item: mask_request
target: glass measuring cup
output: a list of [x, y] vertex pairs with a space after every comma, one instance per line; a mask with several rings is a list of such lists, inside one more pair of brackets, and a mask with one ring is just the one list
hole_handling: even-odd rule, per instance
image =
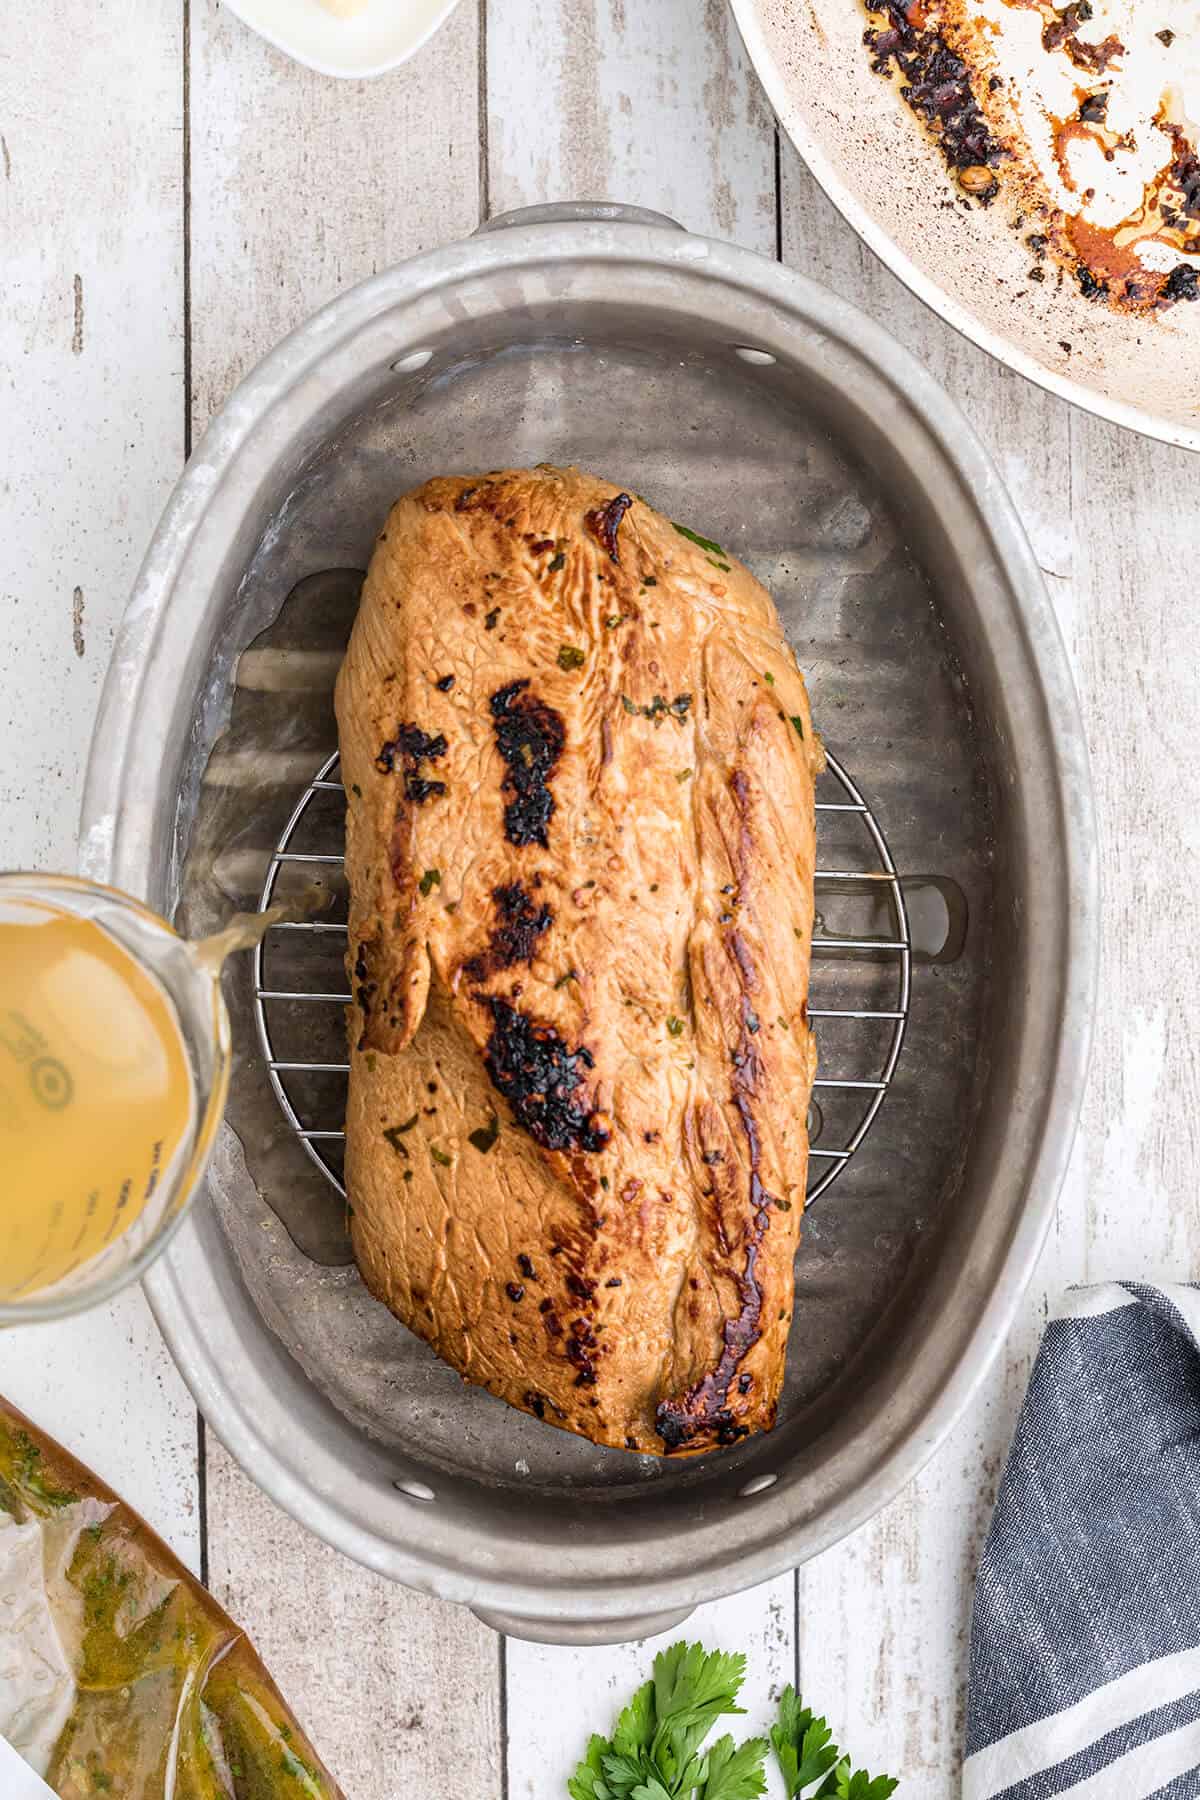
[[190, 944], [143, 904], [113, 889], [75, 877], [34, 874], [0, 874], [0, 1325], [65, 1316], [107, 1298], [142, 1272], [170, 1240], [202, 1178], [223, 1110], [230, 1068], [230, 1027], [219, 984], [221, 962], [238, 941], [235, 934]]

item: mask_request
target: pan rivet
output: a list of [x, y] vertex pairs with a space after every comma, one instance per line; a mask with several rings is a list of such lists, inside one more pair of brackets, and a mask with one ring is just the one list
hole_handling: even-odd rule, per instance
[[392, 372], [399, 373], [413, 372], [426, 366], [432, 359], [433, 351], [429, 349], [418, 349], [402, 357], [390, 365]]
[[426, 1484], [412, 1479], [398, 1479], [393, 1482], [394, 1488], [415, 1500], [426, 1502], [431, 1502], [435, 1500], [436, 1496], [433, 1489]]
[[735, 354], [745, 362], [756, 365], [774, 365], [777, 359], [773, 354], [757, 348], [739, 345], [735, 347]]
[[771, 1487], [777, 1482], [778, 1476], [774, 1473], [764, 1473], [749, 1479], [738, 1491], [738, 1497], [745, 1498], [753, 1497]]

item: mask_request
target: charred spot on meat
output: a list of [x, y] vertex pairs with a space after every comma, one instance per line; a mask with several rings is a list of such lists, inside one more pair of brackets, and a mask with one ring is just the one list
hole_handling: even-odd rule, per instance
[[423, 804], [427, 799], [446, 794], [446, 783], [440, 780], [431, 779], [415, 774], [405, 774], [404, 789], [406, 797], [416, 805]]
[[565, 730], [561, 716], [532, 693], [528, 679], [511, 682], [494, 693], [489, 701], [496, 743], [507, 770], [501, 787], [507, 801], [504, 818], [506, 838], [514, 845], [548, 847], [548, 828], [556, 803], [548, 784], [561, 756], [565, 741]]
[[496, 922], [490, 936], [487, 948], [464, 964], [464, 972], [473, 982], [484, 982], [493, 971], [531, 963], [540, 939], [552, 924], [553, 912], [547, 904], [537, 905], [521, 883], [516, 882], [496, 887], [491, 894], [497, 910]]
[[623, 491], [605, 505], [586, 513], [584, 521], [587, 529], [606, 551], [612, 562], [619, 564], [618, 534], [621, 523], [633, 503], [632, 497]]
[[595, 1064], [590, 1052], [583, 1046], [572, 1049], [552, 1026], [523, 1013], [502, 997], [476, 995], [490, 1011], [493, 1023], [483, 1059], [491, 1082], [509, 1104], [518, 1123], [545, 1149], [564, 1151], [573, 1148], [595, 1153], [605, 1148], [610, 1136], [590, 1101], [585, 1086], [586, 1074]]
[[367, 944], [360, 942], [357, 949], [354, 968], [355, 990], [355, 998], [365, 1018], [369, 1017], [374, 996], [377, 991], [378, 983], [371, 978], [369, 965]]
[[448, 746], [444, 734], [430, 735], [412, 722], [399, 726], [395, 738], [385, 741], [376, 756], [375, 765], [381, 774], [392, 774], [399, 762], [404, 774], [405, 797], [418, 806], [433, 796], [446, 794], [446, 782], [420, 774], [421, 764], [438, 760], [445, 756]]
[[395, 738], [385, 741], [376, 758], [376, 766], [381, 773], [392, 773], [398, 756], [407, 764], [417, 765], [422, 761], [439, 759], [446, 754], [447, 741], [443, 733], [432, 735], [425, 732], [414, 723], [405, 723], [398, 728]]

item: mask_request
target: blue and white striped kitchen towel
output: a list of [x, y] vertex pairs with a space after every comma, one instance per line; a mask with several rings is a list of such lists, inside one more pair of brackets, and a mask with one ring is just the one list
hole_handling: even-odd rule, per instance
[[1047, 1327], [1018, 1424], [978, 1577], [973, 1619], [963, 1800], [1200, 1800], [1200, 1289], [1190, 1286], [1153, 1287], [1133, 1283], [1075, 1290]]

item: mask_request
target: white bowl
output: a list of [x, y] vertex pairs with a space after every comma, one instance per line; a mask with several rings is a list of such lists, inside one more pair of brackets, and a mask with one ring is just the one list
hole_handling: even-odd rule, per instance
[[229, 10], [285, 54], [323, 74], [342, 79], [364, 79], [381, 75], [403, 64], [421, 48], [448, 17], [458, 0], [368, 0], [364, 12], [353, 18], [339, 18], [317, 0], [225, 0]]

